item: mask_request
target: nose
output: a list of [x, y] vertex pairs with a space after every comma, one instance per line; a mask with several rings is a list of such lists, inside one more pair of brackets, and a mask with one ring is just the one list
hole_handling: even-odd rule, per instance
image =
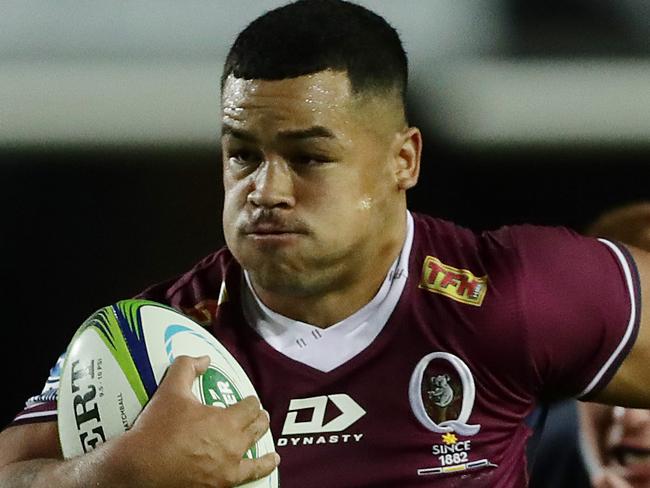
[[293, 180], [290, 168], [287, 163], [280, 159], [269, 159], [260, 164], [253, 175], [253, 186], [247, 198], [248, 202], [257, 207], [270, 208], [283, 208], [287, 209], [295, 206], [295, 200], [293, 192]]

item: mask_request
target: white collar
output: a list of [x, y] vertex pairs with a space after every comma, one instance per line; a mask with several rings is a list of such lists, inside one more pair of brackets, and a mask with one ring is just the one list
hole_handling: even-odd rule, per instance
[[387, 322], [398, 302], [408, 278], [408, 263], [413, 240], [414, 228], [412, 216], [407, 211], [407, 232], [401, 252], [392, 265], [381, 287], [373, 299], [353, 314], [326, 329], [322, 329], [306, 323], [291, 319], [275, 312], [263, 304], [253, 289], [247, 272], [244, 270], [245, 282], [242, 286], [243, 310], [246, 320], [272, 348], [294, 360], [312, 367], [323, 372], [328, 372], [343, 364], [369, 346], [379, 334]]

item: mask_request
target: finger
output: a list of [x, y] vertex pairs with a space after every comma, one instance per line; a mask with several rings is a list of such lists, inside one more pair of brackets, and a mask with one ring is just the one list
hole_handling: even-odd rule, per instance
[[237, 420], [239, 424], [243, 427], [247, 426], [253, 422], [261, 412], [262, 408], [258, 398], [254, 396], [248, 396], [237, 403], [227, 408], [227, 409]]
[[268, 412], [265, 410], [261, 410], [256, 418], [244, 429], [242, 437], [243, 444], [243, 448], [247, 449], [264, 435], [269, 428], [270, 424], [270, 418]]
[[170, 388], [179, 391], [190, 391], [195, 378], [206, 372], [210, 362], [209, 356], [193, 357], [182, 355], [176, 357], [165, 373], [163, 379], [159, 388]]
[[240, 462], [237, 474], [237, 479], [235, 483], [237, 485], [250, 481], [259, 479], [269, 475], [276, 469], [280, 462], [280, 456], [275, 452], [271, 452], [257, 459], [242, 459]]

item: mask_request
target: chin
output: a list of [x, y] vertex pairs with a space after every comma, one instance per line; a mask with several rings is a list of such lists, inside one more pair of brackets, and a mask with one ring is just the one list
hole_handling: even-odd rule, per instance
[[269, 269], [253, 271], [248, 269], [251, 278], [255, 285], [262, 288], [266, 291], [278, 294], [297, 296], [308, 295], [308, 291], [311, 287], [301, 277], [294, 274], [288, 274]]

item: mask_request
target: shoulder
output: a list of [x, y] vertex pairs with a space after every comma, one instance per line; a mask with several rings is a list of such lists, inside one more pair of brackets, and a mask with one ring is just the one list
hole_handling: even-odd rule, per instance
[[545, 265], [551, 262], [561, 262], [566, 260], [579, 261], [586, 258], [585, 253], [612, 254], [608, 246], [594, 238], [583, 236], [568, 228], [532, 225], [527, 224], [506, 226], [493, 230], [477, 232], [444, 220], [420, 214], [413, 214], [415, 225], [414, 249], [416, 253], [433, 255], [455, 261], [459, 264], [475, 265], [481, 272], [496, 271], [508, 264], [510, 273], [515, 268], [538, 265]]
[[414, 214], [415, 234], [411, 262], [411, 271], [420, 275], [420, 286], [462, 302], [488, 309], [499, 317], [507, 310], [515, 311], [527, 306], [536, 305], [533, 309], [543, 308], [553, 296], [571, 306], [580, 295], [577, 290], [587, 291], [602, 270], [616, 268], [618, 261], [610, 246], [593, 238], [583, 236], [567, 228], [526, 225], [505, 226], [495, 230], [477, 232], [440, 219]]
[[478, 232], [442, 219], [435, 218], [420, 214], [413, 214], [415, 226], [412, 260], [423, 266], [423, 273], [435, 263], [448, 272], [477, 277], [483, 277], [493, 285], [505, 278], [509, 283], [515, 275], [520, 264], [520, 257], [528, 243], [536, 241], [535, 233], [545, 234], [554, 230], [531, 226], [511, 226], [489, 231]]
[[533, 244], [537, 244], [541, 247], [554, 244], [556, 240], [576, 235], [568, 229], [527, 225], [504, 226], [498, 229], [479, 232], [443, 219], [436, 218], [421, 214], [413, 213], [415, 227], [414, 248], [423, 253], [432, 253], [462, 262], [481, 262], [485, 259], [494, 256], [502, 257], [518, 253], [521, 248]]
[[420, 295], [420, 305], [434, 309], [436, 318], [447, 312], [454, 325], [454, 338], [462, 337], [468, 344], [472, 337], [499, 338], [477, 352], [483, 364], [489, 364], [492, 371], [519, 372], [518, 382], [529, 386], [531, 391], [556, 396], [574, 395], [588, 390], [594, 378], [606, 377], [600, 370], [610, 359], [625, 337], [636, 307], [633, 263], [627, 257], [623, 247], [611, 242], [583, 236], [567, 228], [519, 225], [478, 233], [435, 219], [417, 216], [412, 265], [412, 271], [418, 273], [418, 287], [433, 293]]

